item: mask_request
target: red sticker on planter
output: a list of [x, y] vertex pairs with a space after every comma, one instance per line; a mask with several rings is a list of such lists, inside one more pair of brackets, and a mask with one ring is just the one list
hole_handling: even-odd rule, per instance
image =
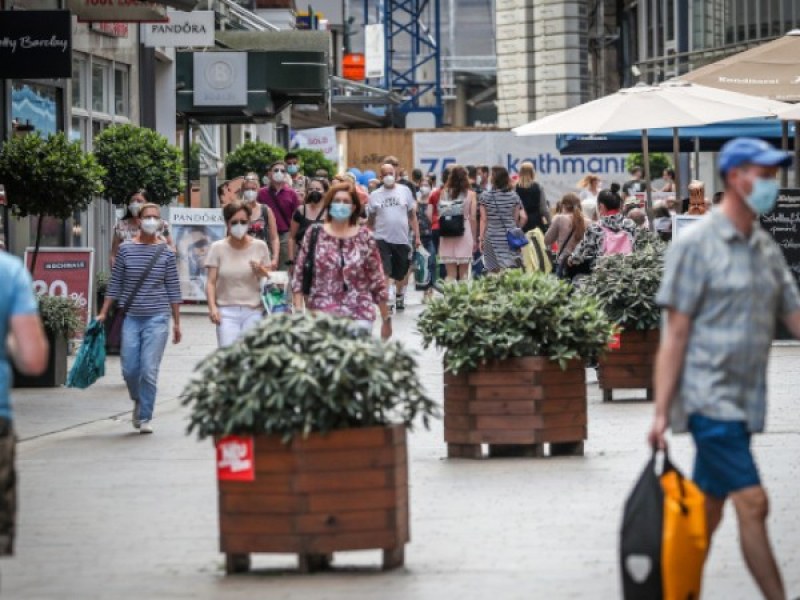
[[253, 437], [227, 436], [219, 441], [216, 448], [217, 454], [217, 468], [219, 480], [238, 481], [255, 481]]
[[612, 336], [612, 340], [609, 343], [609, 349], [614, 350], [619, 350], [621, 347], [621, 334], [617, 333]]

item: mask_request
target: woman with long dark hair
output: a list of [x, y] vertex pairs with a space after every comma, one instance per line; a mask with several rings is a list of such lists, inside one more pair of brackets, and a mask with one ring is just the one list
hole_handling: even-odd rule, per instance
[[508, 242], [507, 233], [509, 229], [523, 226], [528, 220], [518, 194], [512, 190], [508, 172], [503, 166], [495, 166], [491, 168], [490, 183], [491, 188], [483, 193], [480, 198], [480, 242], [486, 268], [489, 272], [496, 273], [509, 268], [517, 268], [521, 266], [521, 258], [519, 250], [512, 250]]
[[473, 252], [476, 248], [475, 240], [477, 236], [477, 210], [475, 193], [472, 191], [466, 169], [459, 165], [452, 165], [446, 185], [442, 189], [438, 203], [440, 240], [439, 255], [439, 262], [445, 265], [448, 280], [452, 281], [466, 279], [470, 272]]
[[566, 277], [566, 260], [583, 238], [590, 222], [584, 215], [582, 211], [582, 204], [580, 198], [575, 193], [566, 193], [559, 202], [560, 212], [553, 219], [552, 223], [545, 236], [545, 243], [548, 247], [557, 242], [558, 250], [556, 254], [555, 267], [556, 275], [560, 277]]

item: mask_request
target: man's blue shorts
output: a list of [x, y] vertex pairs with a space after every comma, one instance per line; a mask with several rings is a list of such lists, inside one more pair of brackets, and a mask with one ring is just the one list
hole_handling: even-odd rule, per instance
[[699, 414], [692, 414], [689, 418], [689, 429], [694, 439], [697, 450], [694, 468], [693, 480], [704, 493], [721, 499], [726, 497], [731, 493], [753, 486], [760, 485], [760, 477], [750, 447], [751, 436], [744, 421], [724, 421], [707, 417]]

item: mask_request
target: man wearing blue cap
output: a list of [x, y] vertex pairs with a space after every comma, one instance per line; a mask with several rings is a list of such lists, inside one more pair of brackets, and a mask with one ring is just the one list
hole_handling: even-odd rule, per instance
[[751, 434], [764, 431], [767, 360], [774, 334], [776, 315], [781, 317], [795, 337], [800, 337], [800, 293], [779, 247], [756, 221], [760, 215], [773, 211], [778, 194], [777, 171], [791, 163], [791, 156], [758, 139], [740, 138], [730, 141], [720, 150], [719, 165], [725, 191], [721, 205], [682, 235], [671, 247], [666, 260], [664, 278], [656, 300], [667, 312], [655, 374], [655, 418], [648, 438], [652, 447], [665, 447], [665, 432], [669, 423], [674, 433], [691, 432], [697, 449], [693, 479], [705, 493], [709, 538], [719, 525], [725, 500], [730, 497], [736, 510], [743, 554], [749, 569], [765, 598], [783, 600], [787, 596], [767, 533], [768, 500], [749, 446]]

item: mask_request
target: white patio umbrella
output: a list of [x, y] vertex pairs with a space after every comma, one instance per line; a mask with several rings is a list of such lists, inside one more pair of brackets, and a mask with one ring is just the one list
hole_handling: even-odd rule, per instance
[[[638, 129], [642, 131], [643, 160], [647, 184], [647, 210], [651, 213], [651, 196], [647, 129], [673, 127], [673, 139], [676, 156], [679, 150], [678, 128], [754, 118], [776, 118], [781, 111], [789, 110], [790, 105], [772, 100], [708, 87], [677, 80], [672, 80], [656, 86], [638, 85], [558, 113], [550, 115], [513, 129], [516, 134], [522, 136], [553, 134], [599, 134]], [[676, 160], [676, 190], [680, 185], [680, 176]]]

